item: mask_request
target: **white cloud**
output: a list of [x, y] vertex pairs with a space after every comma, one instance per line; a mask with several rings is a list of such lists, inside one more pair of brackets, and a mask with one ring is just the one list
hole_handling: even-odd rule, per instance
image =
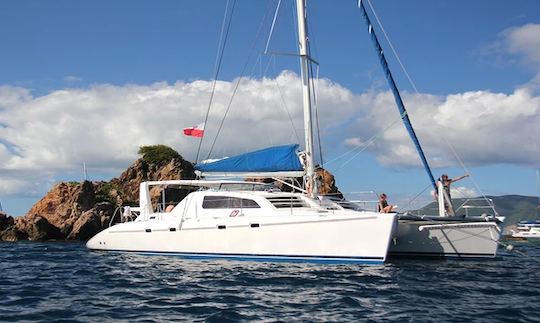
[[82, 81], [82, 78], [76, 76], [70, 75], [66, 76], [62, 79], [66, 82], [70, 82], [69, 83]]
[[[459, 164], [448, 143], [455, 149], [459, 157], [469, 165], [479, 165], [495, 163], [504, 163], [524, 165], [537, 165], [540, 160], [540, 142], [536, 139], [540, 133], [540, 97], [532, 96], [530, 92], [524, 89], [519, 89], [510, 94], [495, 93], [487, 91], [468, 92], [441, 97], [420, 94], [416, 95], [404, 94], [404, 100], [417, 135], [433, 167], [444, 167]], [[407, 166], [420, 165], [419, 158], [404, 127], [399, 121], [399, 117], [391, 92], [379, 92], [362, 95], [363, 109], [367, 113], [359, 117], [346, 143], [353, 146], [366, 143], [371, 136], [377, 135], [377, 141], [367, 149], [374, 153], [382, 164], [394, 166]]]
[[523, 26], [510, 28], [502, 32], [501, 35], [506, 45], [507, 49], [510, 53], [522, 55], [526, 58], [526, 61], [536, 64], [540, 64], [540, 24], [529, 23]]
[[[29, 89], [0, 85], [0, 194], [32, 194], [46, 188], [59, 173], [79, 171], [83, 162], [93, 171], [118, 173], [138, 157], [136, 153], [140, 145], [165, 144], [177, 149], [187, 160], [195, 160], [198, 138], [182, 136], [182, 128], [203, 123], [212, 86], [211, 81], [197, 80], [192, 82], [158, 83], [150, 85], [95, 85], [89, 88], [59, 90], [35, 98]], [[540, 167], [540, 97], [534, 90], [540, 82], [540, 73], [526, 86], [517, 88], [509, 94], [486, 91], [467, 92], [441, 96], [426, 94], [402, 94], [414, 128], [433, 167], [457, 166], [458, 162], [446, 141], [452, 145], [467, 166], [503, 163]], [[333, 136], [349, 147], [360, 147], [371, 142], [367, 149], [381, 164], [393, 167], [419, 167], [420, 161], [400, 119], [391, 93], [374, 90], [358, 95], [329, 80], [321, 79], [318, 88], [318, 107], [323, 136]], [[295, 142], [303, 143], [302, 137], [297, 139], [293, 127], [301, 137], [303, 130], [300, 84], [297, 74], [284, 72], [274, 79], [246, 79], [242, 81], [211, 157], [218, 158], [271, 145]], [[531, 24], [504, 32], [508, 52], [523, 55], [535, 68], [540, 61], [539, 40], [533, 37], [540, 25]], [[217, 85], [210, 117], [207, 123], [201, 158], [206, 158], [236, 82], [219, 81]]]
[[469, 188], [464, 186], [461, 186], [457, 187], [451, 187], [451, 194], [452, 198], [471, 198], [476, 197], [480, 195], [474, 188]]
[[[89, 88], [57, 90], [41, 97], [32, 97], [29, 90], [18, 87], [0, 86], [0, 176], [5, 184], [0, 187], [0, 193], [11, 193], [19, 189], [28, 189], [12, 181], [11, 174], [18, 173], [18, 180], [29, 182], [44, 171], [56, 173], [79, 170], [84, 162], [95, 171], [121, 171], [138, 157], [136, 153], [140, 145], [165, 144], [177, 149], [187, 160], [194, 160], [199, 139], [182, 135], [182, 128], [201, 123], [204, 119], [209, 100], [212, 82], [199, 80], [190, 83], [178, 82], [173, 85], [165, 83], [156, 83], [148, 86], [134, 85], [115, 86], [106, 84], [96, 85]], [[248, 79], [242, 81], [211, 157], [220, 157], [276, 144], [303, 142], [302, 137], [297, 140], [282, 102], [285, 101], [295, 127], [301, 136], [303, 129], [300, 84], [298, 75], [285, 71], [275, 79]], [[319, 84], [321, 118], [329, 126], [337, 125], [351, 114], [355, 107], [354, 95], [349, 91], [327, 80], [321, 80]], [[201, 157], [205, 159], [233, 90], [234, 82], [217, 82], [210, 120], [208, 119]]]
[[493, 45], [496, 50], [503, 53], [509, 53], [518, 57], [519, 57], [520, 61], [536, 74], [530, 81], [520, 86], [527, 89], [532, 92], [540, 93], [540, 24], [530, 23], [522, 26], [509, 28], [500, 33], [499, 38]]
[[[452, 94], [445, 97], [426, 94], [411, 94], [403, 93], [403, 98], [413, 125], [431, 165], [435, 168], [460, 165], [451, 147], [455, 148], [458, 156], [468, 165], [479, 165], [503, 163], [522, 165], [540, 166], [540, 142], [537, 138], [540, 134], [540, 73], [537, 72], [533, 79], [508, 94], [480, 91]], [[376, 141], [367, 149], [376, 155], [379, 162], [386, 165], [401, 167], [420, 165], [420, 160], [403, 126], [396, 121], [399, 117], [391, 92], [366, 92], [361, 98], [363, 115], [358, 116], [353, 130], [349, 130], [349, 138], [344, 140], [345, 144], [355, 148], [365, 145], [372, 136], [376, 136]], [[508, 29], [501, 33], [495, 47], [508, 53], [522, 56], [531, 69], [538, 71], [540, 63], [540, 24], [529, 24]]]

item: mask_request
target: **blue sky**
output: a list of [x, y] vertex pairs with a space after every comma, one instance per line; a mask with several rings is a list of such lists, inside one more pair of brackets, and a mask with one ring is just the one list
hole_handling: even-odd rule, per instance
[[[114, 178], [134, 160], [140, 144], [168, 143], [189, 159], [193, 159], [197, 141], [181, 136], [181, 128], [199, 123], [206, 110], [226, 1], [1, 1], [0, 6], [0, 177], [0, 203], [9, 214], [22, 214], [57, 181], [81, 179], [82, 161], [87, 163], [92, 179]], [[387, 48], [390, 64], [428, 157], [434, 162], [436, 176], [443, 172], [456, 176], [465, 172], [440, 138], [449, 139], [475, 180], [459, 182], [464, 191], [475, 193], [538, 195], [535, 172], [540, 165], [539, 129], [540, 42], [540, 3], [536, 1], [406, 1], [372, 0], [378, 16], [420, 93], [415, 93]], [[355, 1], [312, 0], [308, 2], [313, 55], [320, 64], [320, 103], [325, 160], [331, 160], [367, 140], [398, 117]], [[227, 155], [271, 143], [295, 141], [287, 120], [281, 100], [286, 99], [296, 126], [301, 127], [296, 110], [298, 97], [293, 83], [298, 73], [298, 60], [292, 57], [262, 55], [277, 1], [237, 1], [219, 78], [222, 82], [208, 128], [216, 127], [235, 80], [246, 65], [246, 80], [225, 126], [223, 141], [218, 141], [218, 154]], [[384, 191], [401, 205], [430, 184], [409, 151], [410, 142], [398, 123], [345, 166], [346, 157], [327, 166], [336, 174], [338, 187], [347, 192], [369, 189]], [[296, 52], [295, 31], [292, 0], [284, 0], [270, 44], [270, 52]], [[237, 129], [248, 132], [261, 128], [248, 139], [233, 136]], [[275, 84], [281, 82], [284, 93], [278, 96]]]

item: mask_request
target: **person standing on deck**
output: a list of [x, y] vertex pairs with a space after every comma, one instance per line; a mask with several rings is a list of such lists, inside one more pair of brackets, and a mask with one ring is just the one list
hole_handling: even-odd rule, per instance
[[450, 187], [452, 183], [453, 183], [469, 176], [469, 174], [467, 174], [457, 177], [450, 179], [447, 174], [442, 174], [439, 180], [441, 183], [447, 199], [445, 199], [445, 210], [446, 210], [448, 214], [453, 215], [453, 209], [451, 206], [451, 191]]

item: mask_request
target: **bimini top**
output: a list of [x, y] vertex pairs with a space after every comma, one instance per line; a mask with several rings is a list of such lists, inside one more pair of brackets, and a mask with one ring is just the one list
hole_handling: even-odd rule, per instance
[[296, 177], [303, 176], [304, 170], [297, 153], [299, 145], [297, 144], [286, 145], [271, 147], [207, 163], [200, 163], [194, 166], [197, 172], [203, 176], [226, 176], [249, 177]]

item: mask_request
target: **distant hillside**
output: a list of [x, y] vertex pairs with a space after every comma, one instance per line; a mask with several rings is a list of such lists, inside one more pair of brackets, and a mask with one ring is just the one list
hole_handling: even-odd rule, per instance
[[[514, 224], [522, 220], [540, 220], [539, 198], [535, 197], [515, 195], [507, 195], [503, 196], [486, 196], [493, 200], [496, 209], [499, 214], [506, 217], [505, 224], [508, 225]], [[433, 202], [424, 207], [417, 212], [422, 213], [426, 213], [433, 214], [437, 213], [437, 206], [435, 202]], [[483, 213], [493, 213], [488, 209], [468, 209], [470, 215], [479, 215]], [[476, 198], [474, 199], [469, 199], [466, 205], [486, 205], [486, 202], [482, 200], [476, 201], [481, 198]], [[453, 200], [453, 204], [456, 209], [468, 200], [467, 199], [455, 198]], [[457, 211], [457, 214], [465, 214], [465, 209], [462, 208]]]

